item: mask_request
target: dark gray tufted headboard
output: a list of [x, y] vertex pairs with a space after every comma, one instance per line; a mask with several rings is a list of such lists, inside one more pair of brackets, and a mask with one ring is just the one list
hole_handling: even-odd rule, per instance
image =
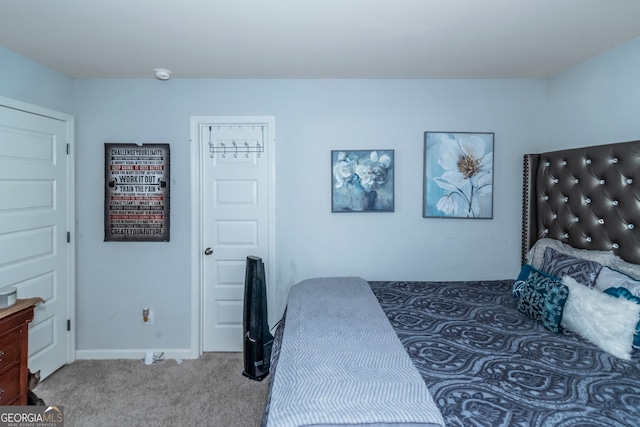
[[526, 253], [538, 239], [546, 237], [562, 241], [576, 248], [596, 250], [612, 250], [626, 261], [640, 264], [640, 141], [634, 141], [535, 154], [524, 155], [522, 256], [523, 264]]

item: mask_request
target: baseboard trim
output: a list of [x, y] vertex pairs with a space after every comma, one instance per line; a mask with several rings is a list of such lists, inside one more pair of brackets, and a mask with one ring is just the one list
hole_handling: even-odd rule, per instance
[[76, 360], [98, 360], [121, 359], [144, 359], [145, 353], [150, 350], [157, 354], [164, 352], [164, 359], [190, 359], [194, 358], [190, 349], [172, 349], [168, 350], [160, 349], [126, 349], [106, 350], [102, 349], [100, 350], [76, 350]]

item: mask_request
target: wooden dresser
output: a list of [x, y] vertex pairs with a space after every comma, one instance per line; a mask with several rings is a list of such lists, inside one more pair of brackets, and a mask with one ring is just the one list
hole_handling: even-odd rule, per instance
[[40, 298], [18, 299], [14, 306], [0, 310], [0, 405], [27, 405], [28, 369], [28, 336], [29, 324], [34, 318], [34, 306], [42, 301], [41, 297]]

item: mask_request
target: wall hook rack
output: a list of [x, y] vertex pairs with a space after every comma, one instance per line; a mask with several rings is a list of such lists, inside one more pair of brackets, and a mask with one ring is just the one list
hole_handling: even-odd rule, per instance
[[237, 158], [239, 154], [244, 154], [248, 158], [251, 153], [257, 153], [257, 157], [259, 158], [261, 153], [263, 153], [265, 149], [264, 142], [264, 127], [262, 127], [262, 143], [259, 141], [244, 141], [240, 142], [234, 141], [229, 142], [222, 141], [212, 142], [212, 127], [209, 125], [209, 139], [208, 143], [210, 155], [211, 158], [214, 158], [216, 153], [221, 154], [222, 158], [226, 158], [227, 154], [232, 154], [234, 158]]

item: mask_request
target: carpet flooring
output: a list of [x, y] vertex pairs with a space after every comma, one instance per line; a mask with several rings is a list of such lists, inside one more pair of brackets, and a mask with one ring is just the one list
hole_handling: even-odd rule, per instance
[[242, 375], [243, 363], [242, 353], [206, 353], [198, 359], [184, 360], [181, 365], [170, 359], [153, 365], [146, 365], [140, 360], [79, 360], [63, 367], [41, 382], [34, 391], [48, 405], [58, 405], [64, 408], [64, 427], [136, 426], [155, 426], [256, 427], [260, 425], [268, 390], [269, 377], [260, 382], [252, 380]]

